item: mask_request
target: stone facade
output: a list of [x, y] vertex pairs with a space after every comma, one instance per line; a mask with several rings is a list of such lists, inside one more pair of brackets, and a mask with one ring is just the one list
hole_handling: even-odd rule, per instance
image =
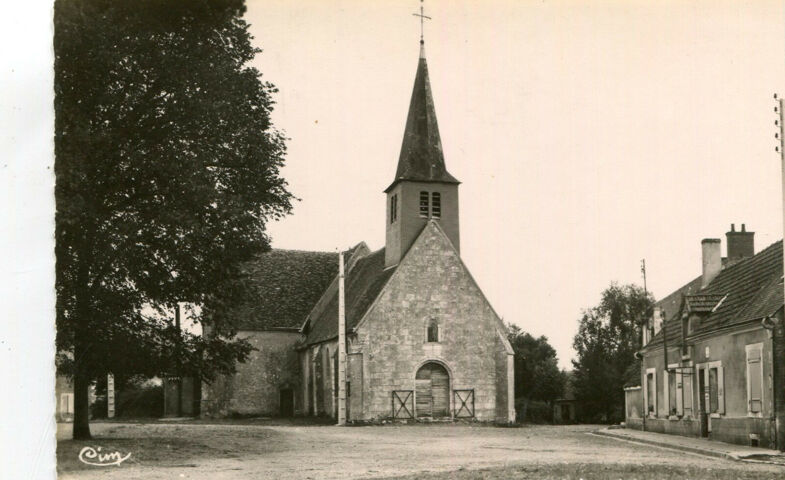
[[237, 364], [237, 373], [230, 377], [219, 377], [211, 384], [203, 384], [201, 414], [207, 417], [223, 417], [233, 415], [252, 416], [276, 416], [281, 414], [281, 408], [282, 390], [290, 390], [293, 397], [295, 412], [302, 408], [301, 396], [296, 393], [300, 391], [300, 365], [295, 347], [302, 337], [299, 332], [276, 331], [240, 331], [238, 337], [247, 339], [257, 350], [251, 352], [246, 362]]
[[[362, 379], [350, 378], [352, 385], [362, 385], [362, 401], [353, 403], [352, 419], [372, 420], [391, 417], [392, 392], [398, 390], [415, 390], [415, 374], [426, 362], [436, 362], [444, 366], [449, 374], [450, 413], [455, 409], [454, 389], [474, 389], [475, 417], [479, 420], [514, 421], [512, 398], [507, 395], [512, 373], [509, 362], [512, 352], [506, 341], [504, 327], [468, 272], [444, 233], [435, 222], [429, 222], [400, 264], [379, 297], [361, 322], [349, 346], [349, 352], [362, 366]], [[439, 342], [426, 342], [427, 323], [435, 318], [439, 326]], [[354, 386], [352, 395], [360, 394]]]
[[[672, 402], [670, 387], [666, 393], [664, 370], [664, 353], [662, 348], [653, 349], [644, 356], [642, 369], [643, 401], [648, 415], [645, 421], [645, 430], [651, 431], [698, 437], [702, 434], [700, 419], [700, 401], [706, 402], [699, 387], [700, 377], [709, 365], [722, 367], [721, 395], [718, 399], [718, 412], [707, 414], [703, 433], [710, 439], [748, 445], [755, 444], [765, 447], [774, 447], [773, 402], [771, 359], [771, 341], [768, 331], [757, 323], [745, 326], [739, 326], [734, 330], [697, 339], [683, 359], [680, 348], [668, 346], [669, 365], [680, 364], [687, 366], [682, 376], [682, 387], [688, 387], [683, 394], [688, 398], [682, 401], [682, 405], [691, 405], [692, 413], [682, 413]], [[760, 412], [753, 414], [749, 412], [747, 392], [747, 372], [746, 345], [761, 345], [762, 388], [763, 398]], [[655, 372], [655, 395], [649, 395], [646, 383], [646, 372]], [[683, 381], [688, 375], [690, 380]]]

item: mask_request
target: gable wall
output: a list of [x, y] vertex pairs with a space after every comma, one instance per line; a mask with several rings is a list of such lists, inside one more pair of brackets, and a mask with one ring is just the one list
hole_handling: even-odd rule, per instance
[[[499, 320], [464, 268], [457, 254], [439, 229], [429, 224], [401, 263], [380, 297], [359, 326], [356, 339], [350, 346], [350, 353], [363, 353], [363, 419], [386, 418], [392, 414], [392, 390], [415, 390], [414, 378], [417, 370], [425, 361], [436, 360], [444, 364], [450, 372], [450, 389], [475, 389], [475, 416], [481, 420], [507, 420], [508, 411], [505, 407], [509, 371], [507, 355], [498, 332]], [[426, 325], [430, 318], [438, 319], [440, 343], [426, 343]]]
[[237, 373], [233, 376], [224, 376], [217, 378], [210, 384], [203, 384], [201, 415], [208, 417], [223, 417], [233, 415], [257, 415], [274, 416], [280, 414], [280, 389], [285, 386], [294, 389], [295, 411], [302, 410], [302, 395], [300, 391], [300, 361], [294, 345], [303, 337], [300, 333], [275, 331], [239, 331], [238, 337], [247, 339], [257, 350], [251, 352], [246, 362], [236, 364]]

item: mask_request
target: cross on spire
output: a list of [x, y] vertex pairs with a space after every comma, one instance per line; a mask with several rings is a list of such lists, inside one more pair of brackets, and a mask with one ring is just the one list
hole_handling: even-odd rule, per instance
[[420, 17], [421, 29], [421, 33], [420, 44], [423, 45], [424, 43], [424, 20], [427, 19], [432, 19], [431, 17], [424, 15], [424, 5], [423, 7], [424, 0], [420, 0], [421, 2], [420, 13], [413, 13], [413, 17], [414, 16]]

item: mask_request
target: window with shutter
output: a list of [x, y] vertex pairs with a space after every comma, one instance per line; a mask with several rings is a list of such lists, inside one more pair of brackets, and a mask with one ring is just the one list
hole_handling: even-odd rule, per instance
[[419, 207], [419, 211], [420, 217], [428, 218], [429, 214], [429, 193], [426, 191], [421, 191], [420, 194]]
[[644, 385], [644, 396], [646, 403], [646, 412], [647, 416], [657, 416], [656, 393], [656, 369], [651, 368], [646, 370], [646, 381]]
[[684, 393], [683, 386], [683, 375], [680, 370], [675, 373], [676, 395], [676, 413], [679, 417], [684, 415], [683, 403], [683, 397]]
[[395, 222], [397, 220], [398, 202], [397, 194], [393, 195], [392, 195], [391, 199], [390, 210], [390, 222], [391, 224]]
[[441, 201], [439, 192], [433, 192], [431, 195], [431, 211], [432, 217], [437, 219], [441, 217]]
[[61, 394], [61, 414], [73, 414], [74, 412], [73, 394], [67, 393], [63, 393], [65, 394]]
[[709, 369], [709, 413], [719, 413], [719, 399], [718, 376], [718, 370], [715, 366]]
[[720, 365], [716, 367], [717, 371], [717, 376], [718, 404], [718, 408], [717, 413], [721, 414], [725, 414], [724, 389], [724, 368]]
[[692, 375], [690, 371], [687, 371], [682, 377], [682, 388], [683, 394], [682, 399], [683, 405], [682, 414], [685, 416], [691, 417], [694, 415], [693, 408], [693, 398]]
[[753, 414], [760, 414], [762, 411], [763, 381], [762, 348], [763, 344], [759, 343], [746, 346], [746, 357], [747, 366], [746, 370], [747, 382], [748, 408], [748, 413]]

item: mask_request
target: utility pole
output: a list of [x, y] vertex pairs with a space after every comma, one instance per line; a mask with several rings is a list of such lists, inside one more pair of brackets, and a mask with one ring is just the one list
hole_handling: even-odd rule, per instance
[[[772, 336], [772, 369], [774, 400], [773, 405], [774, 409], [775, 423], [776, 448], [785, 452], [785, 324], [785, 319], [776, 314], [771, 317], [773, 321]], [[775, 122], [776, 130], [775, 137], [778, 142], [776, 149], [780, 156], [782, 189], [781, 194], [781, 203], [783, 219], [783, 232], [785, 236], [785, 144], [783, 122], [785, 118], [783, 111], [785, 104], [781, 98], [774, 94], [776, 118]], [[783, 261], [785, 266], [785, 248], [783, 248]]]
[[346, 424], [346, 335], [345, 312], [345, 287], [344, 258], [343, 252], [339, 252], [338, 305], [338, 406], [338, 421], [337, 425], [341, 426]]
[[[642, 330], [642, 336], [641, 347], [645, 347], [647, 336], [649, 341], [653, 338], [653, 331], [654, 333], [653, 324], [654, 320], [651, 316], [652, 327], [649, 331], [649, 318], [645, 319], [645, 323]], [[648, 296], [646, 274], [646, 264], [645, 259], [641, 259], [641, 272], [643, 277], [644, 289], [644, 294]], [[646, 420], [648, 416], [648, 410], [646, 406], [646, 399], [642, 398], [643, 411], [642, 414], [642, 429], [646, 432]], [[647, 382], [647, 378], [645, 374], [645, 365], [641, 357], [640, 369], [641, 388]], [[644, 335], [644, 328], [646, 332], [651, 334], [649, 335]], [[636, 352], [636, 356], [640, 355]], [[641, 389], [642, 393], [645, 390]]]
[[[644, 334], [644, 331], [650, 334], [649, 338], [653, 337], [653, 321], [654, 321], [653, 317], [651, 318], [652, 324], [651, 330], [649, 327], [649, 318], [644, 319], [644, 322], [642, 330], [642, 338], [641, 345], [645, 346], [647, 335]], [[645, 259], [641, 259], [641, 271], [643, 280], [644, 292], [645, 295], [648, 296], [647, 283], [647, 278], [646, 263]]]
[[174, 305], [174, 327], [177, 332], [177, 345], [176, 349], [177, 359], [177, 407], [175, 410], [178, 417], [182, 416], [183, 412], [183, 374], [180, 368], [180, 363], [182, 351], [181, 349], [182, 331], [180, 325], [180, 302], [176, 302]]

